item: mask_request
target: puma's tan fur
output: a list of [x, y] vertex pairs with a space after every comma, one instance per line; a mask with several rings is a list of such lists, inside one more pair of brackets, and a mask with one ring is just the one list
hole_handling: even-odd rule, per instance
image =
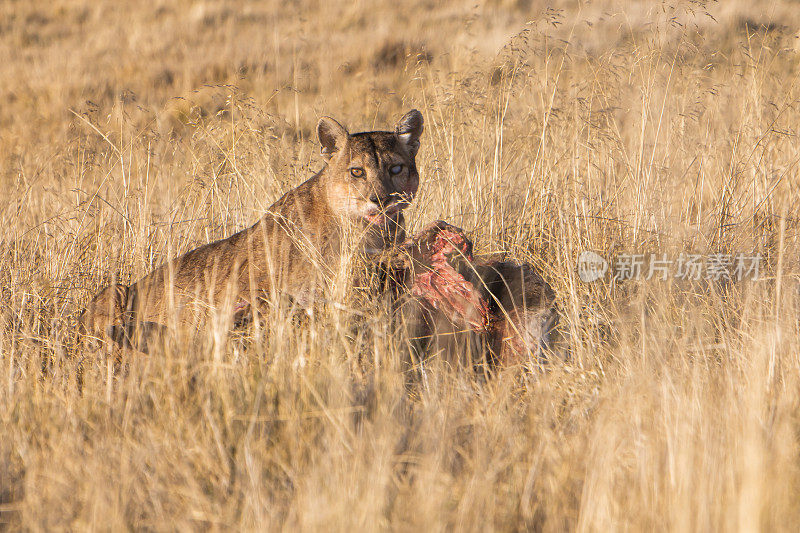
[[282, 197], [252, 226], [229, 237], [197, 248], [164, 264], [130, 286], [114, 284], [97, 294], [87, 305], [80, 318], [83, 333], [90, 346], [108, 341], [147, 352], [147, 336], [173, 325], [191, 325], [207, 319], [210, 309], [227, 314], [234, 322], [249, 314], [256, 305], [275, 297], [288, 297], [301, 307], [307, 307], [324, 291], [344, 255], [352, 253], [355, 246], [365, 253], [376, 253], [405, 238], [402, 210], [408, 206], [417, 191], [419, 180], [415, 160], [424, 119], [416, 109], [400, 118], [394, 131], [376, 131], [351, 134], [335, 120], [325, 117], [318, 122], [317, 131], [326, 165], [321, 171]]

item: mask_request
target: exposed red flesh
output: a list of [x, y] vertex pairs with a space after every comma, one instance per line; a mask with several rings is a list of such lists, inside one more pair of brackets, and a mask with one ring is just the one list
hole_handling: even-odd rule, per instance
[[463, 325], [477, 331], [484, 331], [489, 324], [489, 305], [478, 289], [453, 265], [462, 259], [470, 264], [473, 260], [470, 243], [461, 230], [442, 222], [437, 222], [427, 228], [411, 240], [412, 253], [418, 266], [414, 272], [411, 290], [412, 295], [421, 299], [433, 308], [443, 313], [454, 323]]

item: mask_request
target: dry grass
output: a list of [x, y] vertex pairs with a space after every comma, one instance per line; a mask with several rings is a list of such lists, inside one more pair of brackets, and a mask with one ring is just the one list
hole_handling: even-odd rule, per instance
[[[790, 0], [679, 4], [604, 0], [585, 4], [532, 0], [472, 2], [205, 2], [17, 2], [0, 4], [0, 445], [0, 523], [14, 530], [95, 529], [588, 530], [793, 530], [800, 519], [800, 363], [798, 277], [799, 47], [800, 12]], [[130, 282], [177, 253], [250, 225], [271, 202], [320, 166], [312, 128], [320, 115], [332, 114], [356, 130], [386, 126], [410, 106], [422, 109], [427, 125], [420, 154], [421, 194], [409, 217], [414, 228], [441, 217], [472, 232], [479, 251], [505, 250], [538, 266], [558, 292], [569, 359], [540, 372], [513, 367], [486, 381], [465, 372], [435, 371], [417, 393], [407, 395], [385, 318], [359, 319], [358, 310], [325, 313], [303, 329], [274, 316], [270, 335], [243, 340], [214, 333], [146, 357], [129, 358], [125, 374], [113, 376], [108, 361], [72, 352], [75, 315], [91, 295], [114, 278]], [[609, 257], [624, 252], [762, 253], [762, 281], [747, 283], [649, 281], [583, 284], [576, 275], [575, 257], [586, 248]], [[76, 386], [78, 362], [83, 361], [83, 393]]]

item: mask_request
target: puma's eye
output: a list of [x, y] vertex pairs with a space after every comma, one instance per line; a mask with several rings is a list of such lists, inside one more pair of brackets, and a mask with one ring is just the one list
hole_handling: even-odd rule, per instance
[[361, 168], [355, 167], [357, 168], [351, 168], [350, 171], [351, 175], [356, 178], [360, 178], [364, 177], [365, 173], [363, 169]]
[[399, 174], [402, 170], [403, 169], [403, 165], [401, 164], [392, 165], [389, 169], [390, 174], [395, 175]]

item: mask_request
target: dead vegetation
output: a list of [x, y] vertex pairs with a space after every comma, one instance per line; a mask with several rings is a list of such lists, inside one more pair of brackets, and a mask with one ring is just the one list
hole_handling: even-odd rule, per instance
[[[0, 4], [0, 473], [0, 523], [14, 530], [88, 529], [374, 529], [791, 530], [799, 519], [795, 492], [800, 481], [798, 238], [799, 12], [791, 1], [655, 3], [611, 0], [588, 3], [527, 1], [366, 3], [177, 1], [154, 3], [60, 0], [50, 3], [13, 1]], [[299, 329], [288, 316], [269, 317], [270, 334], [231, 338], [213, 328], [188, 342], [173, 342], [160, 353], [128, 360], [115, 376], [112, 362], [73, 351], [75, 316], [92, 294], [115, 279], [128, 284], [170, 257], [248, 226], [280, 195], [321, 166], [312, 129], [320, 115], [335, 114], [366, 131], [413, 106], [424, 112], [427, 127], [419, 157], [421, 193], [408, 215], [412, 232], [439, 218], [463, 228], [475, 239], [477, 256], [498, 252], [535, 265], [556, 290], [569, 358], [542, 371], [516, 366], [488, 379], [442, 368], [409, 392], [383, 315], [334, 303]], [[761, 253], [760, 282], [675, 281], [581, 282], [574, 262], [583, 249], [611, 258], [626, 253]]]

